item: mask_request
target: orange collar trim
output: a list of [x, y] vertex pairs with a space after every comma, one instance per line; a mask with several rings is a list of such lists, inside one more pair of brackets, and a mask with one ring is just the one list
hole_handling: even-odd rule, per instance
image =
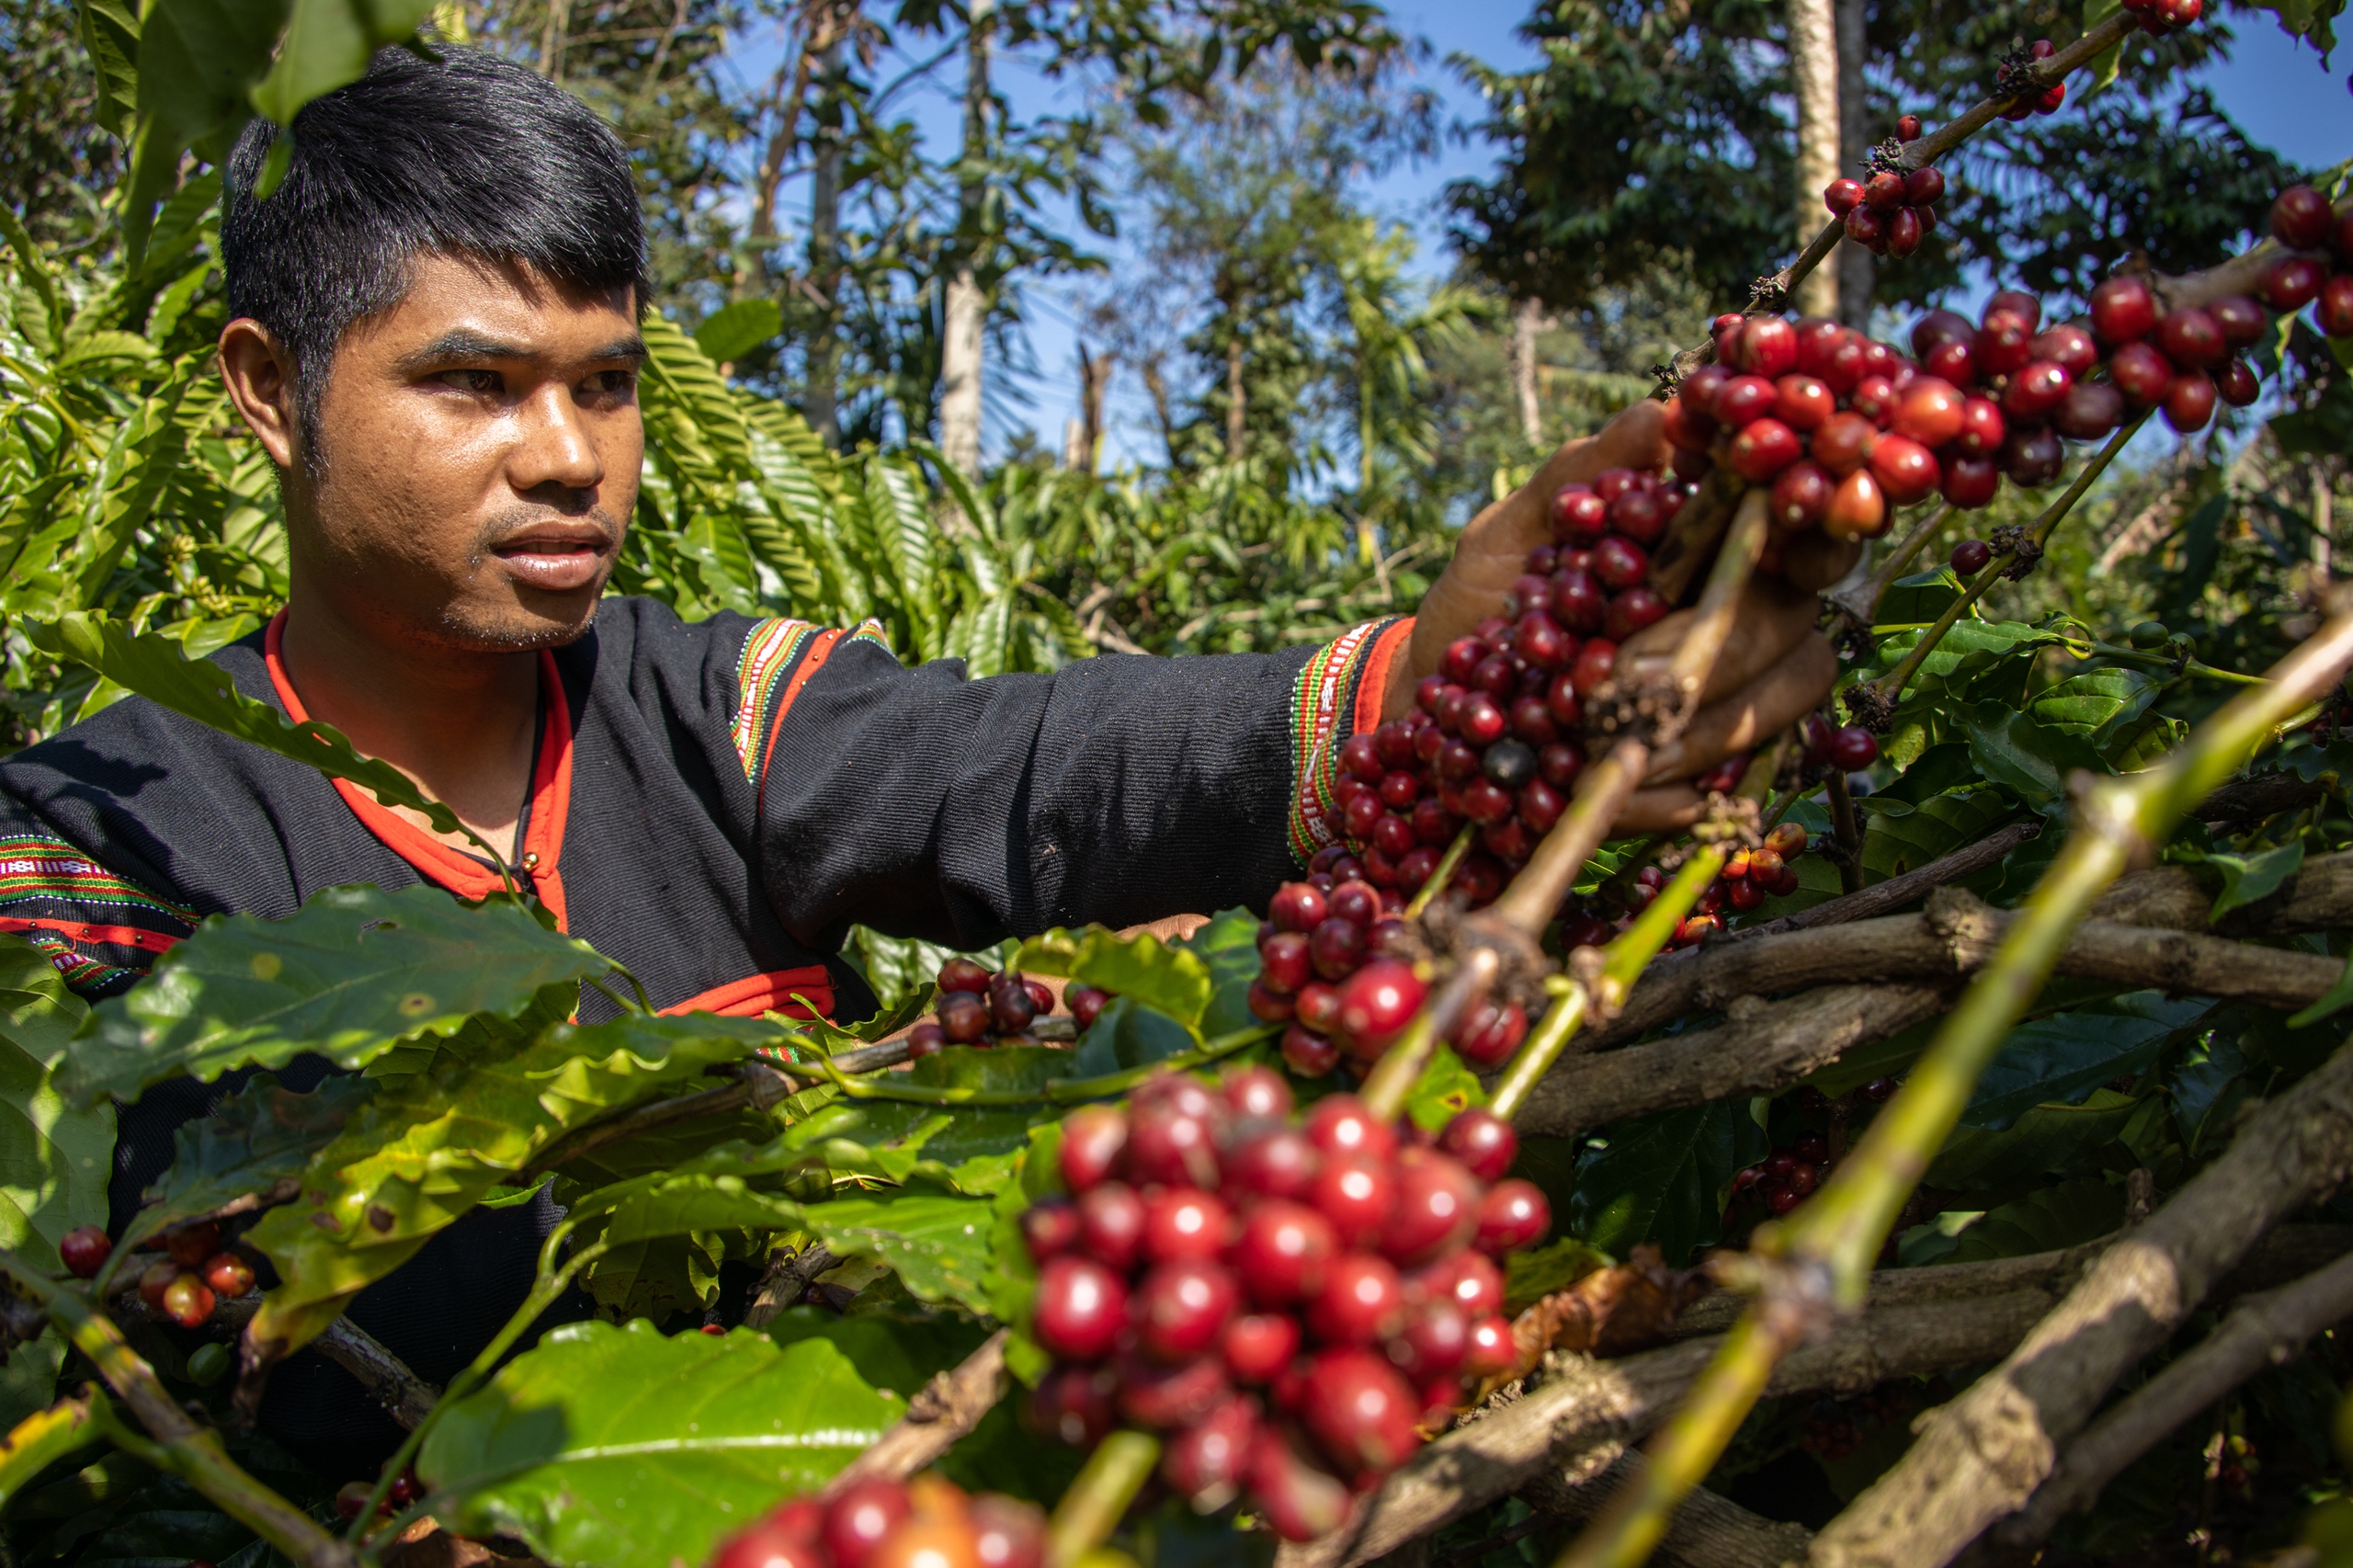
[[[571, 721], [563, 687], [551, 651], [540, 651], [540, 684], [547, 699], [547, 717], [531, 786], [531, 805], [519, 874], [528, 877], [562, 929], [569, 929], [559, 863], [565, 825], [572, 773]], [[481, 900], [505, 891], [500, 876], [472, 857], [445, 844], [380, 803], [363, 789], [346, 780], [334, 779], [334, 787], [364, 827], [427, 879], [463, 898]], [[265, 637], [265, 660], [275, 691], [290, 717], [298, 723], [310, 718], [289, 677], [282, 658], [282, 633], [286, 612], [282, 609], [269, 621]]]

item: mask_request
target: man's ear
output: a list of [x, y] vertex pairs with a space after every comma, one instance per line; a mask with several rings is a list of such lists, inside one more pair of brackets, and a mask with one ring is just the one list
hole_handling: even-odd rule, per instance
[[296, 449], [300, 437], [293, 368], [290, 356], [267, 326], [251, 318], [242, 317], [228, 322], [218, 341], [217, 360], [228, 394], [246, 424], [279, 469], [291, 470], [296, 466]]

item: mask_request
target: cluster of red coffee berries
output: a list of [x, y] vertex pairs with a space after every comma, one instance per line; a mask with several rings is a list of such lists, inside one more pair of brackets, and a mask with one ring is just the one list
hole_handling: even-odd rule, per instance
[[[1720, 874], [1701, 894], [1668, 941], [1669, 948], [1693, 947], [1712, 933], [1727, 927], [1733, 915], [1752, 912], [1769, 898], [1795, 893], [1800, 884], [1794, 864], [1806, 851], [1810, 837], [1801, 824], [1777, 824], [1757, 849], [1740, 848], [1728, 857]], [[1656, 866], [1646, 866], [1637, 874], [1638, 900], [1643, 906], [1652, 901], [1667, 879]]]
[[[1877, 255], [1891, 255], [1899, 259], [1911, 256], [1936, 223], [1935, 203], [1943, 198], [1947, 186], [1945, 175], [1933, 165], [1904, 171], [1888, 159], [1861, 182], [1848, 176], [1833, 180], [1823, 191], [1827, 210], [1843, 221], [1847, 238]], [[1909, 143], [1922, 133], [1917, 116], [1906, 115], [1899, 120], [1897, 141]]]
[[[219, 1224], [207, 1221], [176, 1226], [146, 1244], [163, 1246], [165, 1256], [144, 1268], [136, 1286], [141, 1299], [153, 1311], [188, 1329], [199, 1327], [212, 1316], [219, 1299], [241, 1297], [254, 1290], [255, 1275], [251, 1265], [236, 1253], [223, 1250]], [[111, 1252], [111, 1243], [96, 1226], [85, 1226], [70, 1233], [61, 1243], [61, 1254], [70, 1271], [83, 1278], [95, 1277]]]
[[[1833, 1164], [1829, 1139], [1820, 1131], [1804, 1131], [1791, 1137], [1787, 1145], [1772, 1152], [1764, 1162], [1736, 1173], [1732, 1185], [1731, 1207], [1735, 1208], [1750, 1194], [1775, 1216], [1787, 1214], [1810, 1196], [1828, 1175]], [[1901, 1085], [1895, 1078], [1884, 1077], [1873, 1080], [1852, 1092], [1847, 1100], [1856, 1110], [1879, 1105], [1892, 1098]], [[1794, 1098], [1800, 1109], [1813, 1116], [1830, 1110], [1829, 1098], [1811, 1086], [1800, 1089]]]
[[1243, 1068], [1215, 1085], [1172, 1073], [1139, 1087], [1127, 1108], [1088, 1107], [1065, 1119], [1058, 1159], [1067, 1192], [1026, 1210], [1020, 1223], [1040, 1270], [1029, 1328], [1056, 1361], [1031, 1403], [1036, 1425], [1073, 1444], [1095, 1443], [1120, 1420], [1167, 1434], [1162, 1473], [1173, 1488], [1206, 1508], [1246, 1492], [1279, 1535], [1312, 1540], [1341, 1522], [1351, 1490], [1373, 1483], [1416, 1450], [1425, 1428], [1461, 1404], [1469, 1381], [1507, 1369], [1514, 1356], [1496, 1259], [1542, 1239], [1552, 1221], [1544, 1195], [1526, 1180], [1503, 1179], [1518, 1151], [1510, 1125], [1481, 1108], [1463, 1111], [1431, 1143], [1411, 1125], [1381, 1122], [1351, 1095], [1326, 1096], [1294, 1121], [1288, 1081], [1268, 1068]]
[[724, 1543], [712, 1559], [711, 1568], [1039, 1568], [1044, 1560], [1046, 1525], [1041, 1510], [1030, 1504], [995, 1494], [971, 1495], [936, 1473], [928, 1472], [904, 1484], [881, 1478], [855, 1482], [828, 1502], [808, 1497], [791, 1499]]
[[1615, 469], [1556, 493], [1549, 509], [1553, 541], [1533, 548], [1506, 598], [1506, 615], [1489, 618], [1444, 651], [1440, 672], [1422, 679], [1412, 712], [1343, 743], [1335, 788], [1350, 848], [1332, 873], [1354, 869], [1377, 887], [1418, 892], [1466, 822], [1479, 828], [1478, 846], [1456, 869], [1449, 886], [1473, 908], [1493, 901], [1563, 812], [1586, 757], [1578, 740], [1586, 698], [1612, 674], [1618, 644], [1672, 608], [1648, 583], [1650, 551], [1688, 494], [1682, 483], [1630, 469]]
[[2323, 194], [2308, 185], [2290, 187], [2276, 199], [2269, 218], [2271, 235], [2289, 250], [2312, 254], [2283, 256], [2270, 265], [2262, 286], [2266, 301], [2284, 314], [2295, 312], [2313, 302], [2319, 330], [2332, 338], [2353, 336], [2353, 212], [2338, 215]]
[[1426, 994], [1426, 984], [1398, 948], [1404, 930], [1394, 890], [1385, 893], [1361, 880], [1333, 881], [1333, 871], [1312, 870], [1307, 881], [1280, 886], [1257, 933], [1261, 969], [1248, 994], [1247, 1006], [1261, 1021], [1287, 1023], [1280, 1048], [1287, 1064], [1302, 1075], [1317, 1076], [1331, 1071], [1344, 1053], [1362, 1066], [1378, 1060], [1419, 1010]]
[[[992, 971], [971, 959], [960, 957], [949, 960], [938, 971], [938, 985], [940, 994], [934, 1019], [918, 1024], [908, 1034], [910, 1057], [931, 1056], [950, 1044], [985, 1046], [1022, 1040], [1039, 1017], [1052, 1014], [1056, 1006], [1052, 991], [1042, 983], [1012, 971]], [[1111, 997], [1109, 993], [1074, 983], [1065, 987], [1064, 997], [1079, 1032], [1089, 1027]]]
[[2149, 36], [2162, 36], [2167, 32], [2189, 26], [2201, 18], [2203, 6], [2202, 0], [2122, 0], [2124, 9], [2142, 17], [2142, 30]]
[[[2002, 118], [2013, 121], [2022, 120], [2033, 115], [2055, 113], [2064, 103], [2066, 91], [2063, 81], [2043, 89], [2029, 87], [2020, 92], [2001, 112]], [[2028, 51], [2026, 64], [2050, 58], [2055, 51], [2055, 47], [2049, 39], [2036, 40]], [[1997, 71], [1997, 87], [2003, 85], [2004, 72]], [[2202, 0], [2190, 0], [2193, 5], [2200, 4]]]

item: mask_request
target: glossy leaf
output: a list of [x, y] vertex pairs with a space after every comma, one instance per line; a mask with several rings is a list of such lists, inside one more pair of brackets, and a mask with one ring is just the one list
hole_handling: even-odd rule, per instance
[[2045, 810], [2064, 805], [2069, 776], [2075, 771], [2105, 772], [2098, 756], [2085, 741], [2064, 731], [2047, 727], [2027, 714], [1997, 702], [1979, 702], [1959, 715], [1965, 728], [1972, 756], [1985, 778], [2012, 790], [2032, 808]]
[[2002, 1131], [2037, 1105], [2073, 1103], [2101, 1085], [2143, 1073], [2169, 1040], [2207, 1015], [2209, 1005], [2193, 1001], [2167, 1001], [2156, 993], [2143, 992], [2028, 1022], [2013, 1029], [1982, 1075], [1961, 1119], [1961, 1127]]
[[1199, 953], [1187, 947], [1164, 942], [1148, 932], [1124, 938], [1097, 926], [1075, 934], [1059, 927], [1021, 945], [1011, 964], [1025, 972], [1069, 976], [1163, 1014], [1197, 1032], [1216, 986], [1209, 964]]
[[993, 1213], [990, 1200], [906, 1190], [838, 1199], [806, 1209], [803, 1221], [838, 1256], [871, 1256], [892, 1267], [911, 1294], [926, 1301], [954, 1301], [979, 1313], [987, 1312]]
[[1956, 1247], [1937, 1261], [1952, 1264], [1986, 1261], [2058, 1250], [2093, 1241], [2116, 1230], [2123, 1220], [2123, 1188], [2093, 1178], [2036, 1190], [2018, 1199], [1986, 1211], [1984, 1217], [1960, 1233]]
[[76, 1044], [63, 1083], [85, 1104], [109, 1094], [133, 1099], [149, 1084], [183, 1074], [208, 1082], [240, 1065], [281, 1066], [299, 1052], [314, 1051], [347, 1068], [361, 1067], [404, 1040], [453, 1036], [478, 1014], [513, 1017], [530, 1006], [542, 987], [604, 975], [613, 967], [585, 942], [546, 929], [518, 907], [500, 901], [468, 908], [438, 888], [421, 884], [388, 892], [369, 885], [324, 890], [286, 921], [264, 921], [244, 914], [215, 917], [160, 959], [147, 983], [103, 1005], [89, 1033]]
[[695, 343], [711, 361], [720, 365], [734, 360], [780, 334], [783, 324], [781, 309], [775, 301], [764, 297], [733, 301], [705, 318], [693, 334]]
[[1438, 1131], [1464, 1108], [1485, 1104], [1488, 1096], [1479, 1079], [1447, 1043], [1440, 1040], [1428, 1065], [1413, 1086], [1404, 1109], [1415, 1125], [1429, 1132]]
[[88, 1012], [45, 955], [15, 936], [0, 935], [0, 1245], [42, 1267], [57, 1267], [56, 1243], [66, 1232], [81, 1224], [105, 1222], [115, 1135], [115, 1108], [107, 1102], [87, 1108], [62, 1094], [52, 1079], [59, 1065], [82, 1046], [69, 1044]]
[[375, 1093], [376, 1084], [361, 1076], [330, 1076], [312, 1094], [282, 1088], [272, 1075], [262, 1073], [223, 1101], [210, 1117], [191, 1119], [176, 1130], [174, 1162], [145, 1195], [146, 1202], [116, 1244], [124, 1250], [181, 1221], [221, 1214], [225, 1210], [290, 1200], [300, 1190], [300, 1178], [313, 1158], [337, 1137], [355, 1111]]
[[2072, 1160], [2120, 1135], [2142, 1102], [2131, 1096], [2101, 1086], [2075, 1105], [2038, 1105], [2022, 1113], [2006, 1131], [1958, 1127], [1932, 1162], [1925, 1180], [1927, 1186], [1971, 1189], [2010, 1188], [2035, 1176], [2062, 1168]]
[[2279, 846], [2249, 855], [2215, 853], [2205, 856], [2205, 862], [2222, 872], [2222, 887], [2209, 915], [2218, 921], [2228, 912], [2267, 899], [2302, 867], [2304, 858], [2304, 843], [2298, 838]]
[[594, 1322], [560, 1326], [446, 1415], [417, 1460], [438, 1518], [459, 1534], [514, 1536], [559, 1568], [667, 1568], [707, 1562], [719, 1541], [786, 1496], [814, 1490], [881, 1434], [904, 1410], [904, 1401], [877, 1393], [834, 1345], [813, 1336], [781, 1347], [754, 1331], [666, 1337], [642, 1320], [619, 1327]]
[[1769, 1153], [1769, 1142], [1744, 1104], [1720, 1101], [1613, 1124], [1606, 1147], [1591, 1150], [1579, 1158], [1575, 1189], [1565, 1230], [1593, 1247], [1620, 1258], [1645, 1241], [1659, 1244], [1670, 1267], [1686, 1267], [1694, 1250], [1720, 1240], [1722, 1215], [1733, 1176]]

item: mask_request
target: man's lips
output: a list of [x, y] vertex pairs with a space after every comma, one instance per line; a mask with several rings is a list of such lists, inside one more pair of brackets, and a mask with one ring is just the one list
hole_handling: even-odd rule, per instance
[[491, 548], [491, 552], [520, 584], [545, 591], [559, 592], [574, 591], [595, 585], [605, 568], [615, 541], [601, 529], [591, 526], [535, 526]]

